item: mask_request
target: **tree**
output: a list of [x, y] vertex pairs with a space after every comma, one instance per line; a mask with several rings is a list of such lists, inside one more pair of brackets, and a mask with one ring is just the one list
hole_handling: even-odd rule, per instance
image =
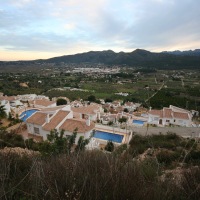
[[126, 108], [124, 108], [124, 112], [128, 112], [130, 111]]
[[48, 148], [48, 152], [50, 149], [51, 153], [57, 154], [62, 153], [63, 153], [67, 151], [67, 144], [66, 146], [67, 141], [66, 137], [62, 137], [64, 136], [64, 132], [62, 129], [59, 133], [57, 130], [51, 130], [50, 134], [46, 136], [48, 137], [47, 138], [50, 143], [50, 148]]
[[104, 112], [107, 113], [109, 111], [105, 108], [104, 107]]
[[90, 139], [84, 139], [83, 135], [82, 137], [81, 135], [78, 141], [78, 143], [75, 150], [77, 151], [81, 151], [85, 150], [85, 146], [88, 144], [89, 144]]
[[71, 153], [76, 140], [77, 132], [78, 129], [76, 128], [73, 132], [73, 134], [65, 137], [64, 134], [64, 130], [62, 130], [59, 132], [55, 129], [50, 131], [50, 134], [47, 135], [47, 141], [44, 141], [40, 146], [40, 151], [45, 154], [57, 154], [66, 153], [70, 154]]
[[105, 99], [106, 104], [108, 102], [112, 102], [112, 99], [108, 98]]
[[108, 124], [109, 126], [113, 125], [113, 121], [109, 121]]
[[127, 118], [123, 116], [122, 115], [122, 119], [121, 117], [118, 121], [120, 123], [127, 122]]
[[8, 117], [7, 116], [7, 114], [6, 114], [4, 105], [1, 105], [0, 108], [0, 119]]
[[105, 150], [111, 152], [114, 150], [114, 145], [112, 141], [108, 141], [105, 147]]
[[67, 143], [68, 147], [68, 152], [70, 153], [74, 144], [75, 144], [75, 140], [77, 135], [78, 128], [75, 128], [72, 135], [67, 137], [68, 145]]
[[67, 100], [65, 99], [59, 98], [59, 100], [58, 98], [56, 102], [57, 106], [62, 105], [67, 105]]
[[14, 119], [13, 118], [11, 112], [9, 112], [8, 118], [10, 121]]
[[88, 95], [88, 101], [93, 102], [97, 101], [96, 100], [96, 97], [94, 95], [90, 95], [89, 97]]

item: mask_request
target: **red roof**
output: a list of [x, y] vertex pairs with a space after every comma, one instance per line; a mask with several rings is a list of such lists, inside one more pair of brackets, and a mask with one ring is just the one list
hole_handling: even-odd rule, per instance
[[184, 119], [188, 120], [189, 118], [188, 113], [187, 113], [173, 112], [174, 118], [183, 119]]
[[72, 132], [75, 130], [76, 127], [78, 130], [77, 132], [80, 133], [84, 133], [89, 131], [93, 129], [94, 129], [95, 125], [94, 122], [90, 122], [90, 126], [86, 125], [86, 120], [80, 119], [67, 119], [60, 127], [59, 129], [62, 130], [62, 129], [67, 131]]
[[43, 127], [44, 130], [51, 131], [51, 130], [56, 128], [59, 124], [59, 123], [71, 112], [67, 111], [60, 110], [60, 112], [59, 110], [53, 118], [51, 118], [50, 122], [45, 124]]
[[45, 123], [47, 115], [47, 113], [35, 112], [32, 116], [27, 119], [26, 122], [39, 125], [43, 125]]

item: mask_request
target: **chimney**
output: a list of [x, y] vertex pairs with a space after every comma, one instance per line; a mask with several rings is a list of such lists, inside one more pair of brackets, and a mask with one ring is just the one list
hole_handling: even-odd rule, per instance
[[50, 114], [47, 114], [46, 119], [46, 123], [49, 123], [50, 122], [49, 115]]
[[90, 118], [89, 115], [86, 121], [86, 125], [89, 126], [90, 126], [91, 122], [90, 123]]

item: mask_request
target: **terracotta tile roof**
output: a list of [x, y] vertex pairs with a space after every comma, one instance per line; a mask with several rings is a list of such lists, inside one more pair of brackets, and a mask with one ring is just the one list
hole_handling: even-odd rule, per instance
[[127, 102], [123, 105], [128, 106], [133, 106], [135, 104], [132, 102]]
[[77, 108], [73, 107], [71, 108], [73, 112], [75, 112], [85, 114], [96, 114], [96, 112], [95, 111], [99, 109], [96, 105], [88, 105], [90, 106], [83, 107], [79, 107]]
[[173, 118], [172, 113], [172, 109], [167, 108], [163, 108], [163, 113], [162, 111], [163, 116], [161, 117], [166, 118]]
[[35, 100], [31, 102], [35, 104], [35, 105], [48, 106], [53, 105], [51, 104], [57, 103], [55, 101], [51, 101], [43, 99], [37, 99], [39, 100]]
[[46, 108], [41, 109], [41, 111], [54, 111], [59, 110], [65, 107], [67, 105], [63, 105], [54, 107]]
[[161, 118], [172, 118], [185, 119], [189, 119], [189, 117], [188, 113], [180, 112], [175, 112], [171, 110], [173, 109], [167, 108], [163, 108], [163, 110], [153, 110], [149, 111], [149, 114], [155, 115], [160, 117]]
[[51, 131], [51, 130], [56, 128], [61, 121], [70, 113], [69, 111], [65, 111], [61, 110], [57, 112], [55, 116], [52, 117], [54, 118], [51, 118], [49, 123], [46, 123], [43, 127], [43, 129], [47, 131]]
[[188, 120], [189, 118], [188, 113], [187, 113], [173, 112], [174, 118], [183, 119], [184, 119]]
[[80, 119], [81, 118], [80, 113], [73, 112], [73, 118], [77, 118]]
[[59, 129], [62, 130], [62, 129], [70, 132], [73, 132], [75, 128], [78, 128], [78, 131], [76, 132], [80, 133], [84, 133], [89, 131], [93, 129], [94, 129], [95, 125], [94, 122], [91, 122], [90, 126], [87, 126], [86, 124], [86, 120], [80, 119], [67, 119], [60, 127]]
[[153, 110], [149, 111], [149, 114], [154, 115], [161, 116], [162, 115], [162, 111], [160, 110]]
[[0, 100], [4, 100], [11, 101], [16, 100], [16, 97], [14, 96], [0, 96]]
[[45, 123], [47, 115], [46, 113], [36, 112], [32, 115], [32, 116], [27, 119], [26, 122], [39, 125], [43, 125]]

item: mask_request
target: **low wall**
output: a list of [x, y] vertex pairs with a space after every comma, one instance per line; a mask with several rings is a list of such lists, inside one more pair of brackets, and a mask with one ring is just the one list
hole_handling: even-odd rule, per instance
[[130, 132], [130, 130], [122, 129], [121, 129], [118, 127], [109, 126], [98, 124], [96, 124], [95, 127], [95, 129], [101, 129], [108, 130], [114, 133], [121, 133], [125, 134], [129, 132]]
[[108, 130], [115, 133], [124, 133], [124, 134], [132, 132], [136, 134], [144, 135], [161, 134], [159, 133], [165, 134], [169, 132], [175, 133], [183, 137], [200, 137], [200, 128], [194, 127], [147, 127], [128, 127], [128, 129], [121, 129], [118, 127], [107, 126], [98, 124], [96, 124], [95, 128], [98, 129], [103, 129]]
[[192, 127], [147, 127], [134, 127], [130, 129], [137, 134], [143, 135], [160, 134], [160, 133], [165, 134], [169, 132], [175, 133], [183, 137], [200, 137], [200, 128]]

